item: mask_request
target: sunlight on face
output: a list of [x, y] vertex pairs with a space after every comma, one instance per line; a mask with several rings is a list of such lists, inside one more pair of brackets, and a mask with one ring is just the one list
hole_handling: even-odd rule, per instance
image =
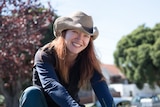
[[66, 33], [65, 37], [65, 41], [68, 52], [68, 53], [73, 54], [78, 54], [79, 53], [87, 47], [89, 43], [91, 36], [77, 30], [67, 30]]

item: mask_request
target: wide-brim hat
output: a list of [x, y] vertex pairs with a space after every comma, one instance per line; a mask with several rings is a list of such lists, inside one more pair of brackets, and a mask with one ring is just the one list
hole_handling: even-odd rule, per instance
[[76, 29], [81, 31], [93, 37], [93, 41], [94, 40], [98, 37], [99, 32], [97, 28], [98, 27], [93, 27], [93, 22], [92, 17], [84, 13], [84, 12], [79, 11], [77, 12], [76, 12], [72, 14], [67, 17], [60, 17], [55, 20], [54, 25], [54, 34], [56, 37], [60, 35], [62, 32], [62, 31], [70, 29], [75, 29], [76, 31]]

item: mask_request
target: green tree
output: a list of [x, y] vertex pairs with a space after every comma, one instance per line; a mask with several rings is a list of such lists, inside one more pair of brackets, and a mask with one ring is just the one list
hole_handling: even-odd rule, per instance
[[[44, 38], [43, 34], [48, 34], [47, 29], [48, 29], [48, 25], [54, 21], [56, 15], [55, 15], [51, 6], [47, 9], [43, 6], [36, 0], [1, 0], [0, 3], [0, 92], [4, 95], [6, 107], [18, 107], [18, 101], [20, 94], [21, 91], [30, 84], [27, 83], [31, 82], [32, 75], [32, 70], [34, 54], [39, 47], [43, 45], [40, 41], [42, 41], [42, 39], [46, 44], [48, 39], [44, 40]], [[53, 32], [52, 35], [49, 32], [50, 36], [53, 36]]]
[[142, 89], [145, 82], [149, 84], [151, 88], [155, 88], [154, 87], [156, 83], [159, 87], [160, 85], [160, 41], [160, 24], [156, 24], [153, 28], [146, 27], [145, 25], [142, 25], [129, 34], [125, 36], [123, 36], [121, 40], [118, 43], [116, 49], [114, 53], [114, 57], [115, 65], [125, 74], [129, 81], [134, 83], [136, 84], [138, 88]]

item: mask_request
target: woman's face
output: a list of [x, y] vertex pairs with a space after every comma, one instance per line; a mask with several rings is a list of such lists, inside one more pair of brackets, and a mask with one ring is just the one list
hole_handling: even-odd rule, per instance
[[75, 55], [79, 53], [87, 47], [89, 43], [90, 39], [90, 35], [88, 35], [77, 30], [67, 30], [66, 33], [65, 37], [65, 41], [67, 49], [68, 54], [74, 54], [72, 55], [76, 54]]

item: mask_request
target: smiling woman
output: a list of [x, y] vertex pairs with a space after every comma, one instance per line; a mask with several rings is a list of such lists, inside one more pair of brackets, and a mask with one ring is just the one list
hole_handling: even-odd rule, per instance
[[93, 26], [93, 22], [92, 17], [83, 12], [79, 11], [73, 14], [66, 17], [60, 17], [55, 21], [54, 26], [54, 33], [57, 39], [55, 39], [38, 50], [35, 56], [33, 72], [33, 86], [29, 87], [25, 90], [20, 98], [20, 107], [78, 107], [85, 107], [85, 105], [80, 104], [80, 100], [78, 94], [80, 88], [85, 85], [89, 81], [98, 99], [103, 107], [115, 107], [113, 99], [110, 93], [100, 67], [100, 62], [97, 58], [94, 49], [93, 41], [98, 37], [98, 29]]
[[69, 54], [76, 55], [76, 57], [78, 53], [79, 53], [83, 50], [88, 46], [90, 40], [90, 36], [84, 33], [77, 30], [67, 30], [66, 32], [65, 41], [68, 53]]

